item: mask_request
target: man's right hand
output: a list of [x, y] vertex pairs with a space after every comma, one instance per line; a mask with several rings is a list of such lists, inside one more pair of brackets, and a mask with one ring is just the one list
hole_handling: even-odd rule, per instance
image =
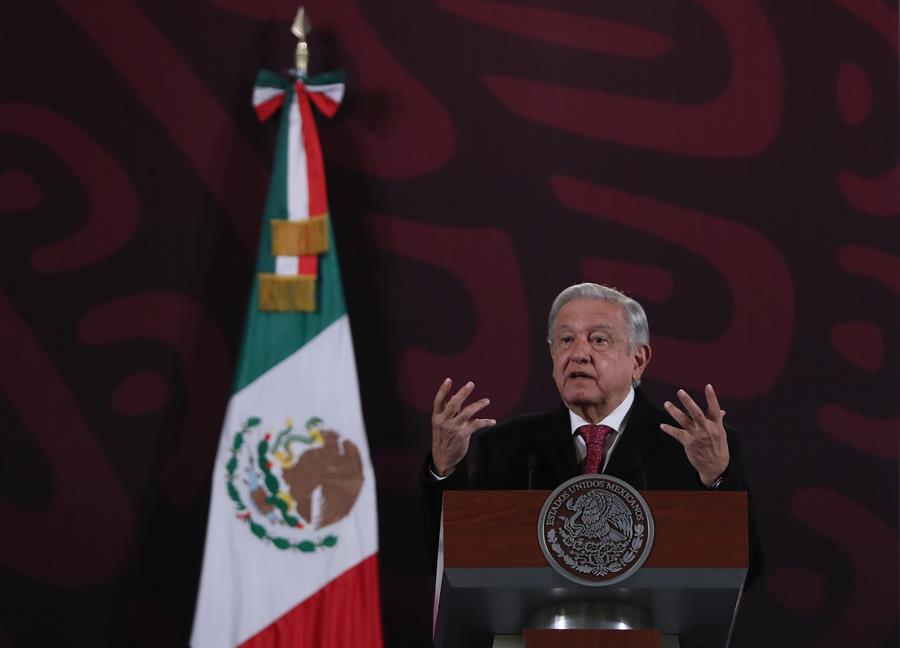
[[474, 389], [474, 383], [468, 382], [452, 396], [448, 398], [452, 385], [451, 378], [446, 378], [435, 395], [432, 419], [432, 460], [438, 476], [443, 477], [448, 476], [462, 460], [467, 452], [472, 434], [480, 429], [497, 424], [494, 419], [471, 418], [489, 404], [491, 400], [484, 398], [462, 407]]

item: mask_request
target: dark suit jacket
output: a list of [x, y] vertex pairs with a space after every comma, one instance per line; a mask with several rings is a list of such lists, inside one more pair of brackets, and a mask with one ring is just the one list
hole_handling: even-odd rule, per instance
[[[446, 479], [438, 481], [431, 475], [431, 455], [423, 463], [421, 479], [425, 498], [427, 534], [432, 556], [436, 555], [443, 491], [468, 489], [495, 490], [533, 489], [552, 490], [565, 481], [579, 474], [568, 409], [562, 405], [548, 412], [522, 416], [497, 425], [482, 433], [471, 450], [475, 463], [472, 476], [465, 461]], [[690, 464], [680, 443], [659, 429], [660, 422], [675, 424], [667, 413], [651, 401], [641, 389], [637, 388], [623, 435], [614, 448], [605, 473], [623, 480], [639, 490], [704, 490], [695, 470]], [[732, 430], [727, 429], [730, 463], [720, 490], [746, 490], [740, 459], [740, 449], [737, 437]], [[761, 563], [752, 513], [749, 520], [751, 532], [750, 571], [756, 573]]]

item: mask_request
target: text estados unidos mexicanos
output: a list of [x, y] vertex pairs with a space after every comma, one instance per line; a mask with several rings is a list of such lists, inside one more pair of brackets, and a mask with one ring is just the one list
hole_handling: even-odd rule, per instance
[[637, 504], [637, 500], [631, 492], [618, 484], [602, 480], [586, 480], [573, 485], [564, 490], [550, 507], [544, 522], [544, 526], [551, 527], [555, 524], [555, 519], [560, 506], [573, 495], [589, 488], [602, 488], [619, 496], [626, 501], [631, 508], [637, 522], [642, 522], [644, 519], [644, 514], [642, 508]]

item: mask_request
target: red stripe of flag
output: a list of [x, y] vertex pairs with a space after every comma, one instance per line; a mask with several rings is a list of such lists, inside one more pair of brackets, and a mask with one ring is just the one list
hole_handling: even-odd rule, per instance
[[[319, 139], [310, 100], [310, 96], [302, 82], [297, 82], [295, 87], [301, 118], [303, 137], [303, 145], [306, 152], [309, 205], [309, 218], [316, 218], [324, 216], [327, 211], [327, 195], [325, 189], [325, 179], [322, 155]], [[299, 274], [317, 276], [318, 272], [318, 255], [304, 255], [299, 258]]]
[[372, 555], [330, 582], [315, 594], [288, 612], [243, 644], [240, 648], [318, 648], [382, 648], [383, 642], [380, 612], [380, 600], [377, 555]]

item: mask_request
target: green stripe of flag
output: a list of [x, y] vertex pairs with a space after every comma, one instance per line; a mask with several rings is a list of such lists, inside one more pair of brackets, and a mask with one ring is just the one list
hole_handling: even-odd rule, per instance
[[[337, 253], [332, 230], [329, 222], [329, 250], [319, 256], [319, 273], [316, 290], [317, 311], [312, 313], [300, 312], [262, 312], [258, 310], [259, 288], [258, 278], [254, 277], [233, 391], [237, 392], [293, 353], [346, 313]], [[294, 94], [288, 92], [281, 110], [274, 165], [260, 235], [257, 272], [274, 272], [275, 259], [271, 253], [271, 228], [269, 220], [287, 218], [287, 174], [288, 118]]]

